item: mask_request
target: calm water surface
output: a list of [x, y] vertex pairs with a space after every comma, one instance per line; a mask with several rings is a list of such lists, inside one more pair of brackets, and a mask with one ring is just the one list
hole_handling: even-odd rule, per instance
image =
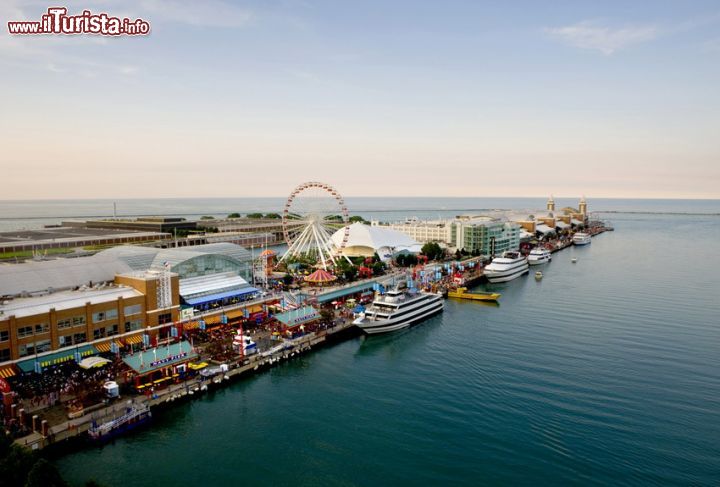
[[303, 357], [198, 400], [157, 415], [154, 426], [101, 449], [89, 449], [57, 459], [63, 475], [77, 483], [91, 477], [112, 486], [205, 485], [494, 485], [574, 484], [579, 485], [720, 484], [720, 247], [720, 219], [711, 216], [615, 215], [616, 232], [600, 235], [589, 247], [568, 249], [555, 255], [540, 283], [531, 277], [492, 287], [503, 293], [499, 307], [449, 300], [444, 314], [406, 331], [379, 337], [350, 339]]

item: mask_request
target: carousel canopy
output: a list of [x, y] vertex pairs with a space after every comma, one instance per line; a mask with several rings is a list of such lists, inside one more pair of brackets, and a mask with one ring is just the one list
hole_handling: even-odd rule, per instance
[[268, 250], [264, 250], [260, 255], [262, 257], [276, 256], [276, 252], [270, 249], [266, 249]]
[[316, 283], [326, 283], [331, 282], [337, 279], [334, 275], [322, 269], [319, 269], [303, 279], [307, 282]]

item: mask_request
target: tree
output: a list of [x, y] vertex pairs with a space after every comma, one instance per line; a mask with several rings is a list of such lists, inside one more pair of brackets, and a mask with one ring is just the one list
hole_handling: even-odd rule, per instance
[[291, 285], [293, 281], [293, 277], [288, 273], [286, 273], [283, 277], [283, 284], [284, 282], [285, 286], [289, 286]]
[[67, 487], [68, 484], [63, 480], [55, 466], [41, 457], [33, 466], [29, 472], [26, 480], [25, 487]]
[[381, 275], [384, 273], [385, 269], [385, 264], [379, 261], [372, 264], [372, 266], [373, 274], [377, 276], [377, 275]]
[[358, 223], [368, 224], [370, 223], [361, 216], [358, 215], [354, 215], [349, 218], [349, 222], [351, 223], [355, 223], [360, 222]]
[[201, 217], [201, 220], [214, 220], [214, 217], [209, 215], [205, 215]]
[[264, 218], [269, 219], [280, 219], [282, 218], [279, 214], [275, 213], [269, 213], [265, 215]]
[[228, 214], [227, 218], [231, 219], [235, 218], [239, 218], [241, 217], [240, 213], [235, 212]]
[[263, 218], [263, 214], [261, 213], [249, 213], [248, 215], [247, 213], [247, 218], [252, 219], [261, 219]]
[[422, 246], [421, 250], [422, 254], [426, 255], [430, 260], [436, 260], [440, 258], [444, 255], [444, 251], [437, 242], [427, 242]]

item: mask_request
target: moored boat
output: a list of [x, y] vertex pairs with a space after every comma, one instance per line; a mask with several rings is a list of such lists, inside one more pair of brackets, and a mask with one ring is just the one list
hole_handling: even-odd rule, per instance
[[573, 235], [573, 236], [572, 240], [574, 245], [586, 245], [591, 243], [591, 235], [587, 233], [582, 232], [578, 232]]
[[125, 413], [117, 418], [100, 424], [94, 421], [88, 430], [89, 437], [94, 441], [106, 441], [125, 433], [133, 429], [150, 421], [152, 415], [148, 404], [141, 404], [139, 405], [131, 405], [127, 407]]
[[358, 318], [352, 322], [367, 334], [377, 334], [399, 330], [420, 322], [435, 314], [443, 311], [444, 304], [441, 294], [404, 289], [395, 289], [384, 295], [378, 296], [366, 310], [358, 315]]
[[484, 268], [484, 273], [488, 280], [492, 283], [506, 282], [517, 278], [529, 272], [529, 267], [527, 259], [523, 255], [516, 251], [507, 251], [503, 253], [502, 257], [494, 258], [491, 263]]
[[551, 253], [547, 248], [538, 247], [530, 251], [528, 255], [527, 260], [529, 265], [537, 265], [546, 263], [551, 261], [552, 257]]
[[468, 292], [466, 287], [458, 287], [458, 288], [449, 290], [447, 294], [448, 297], [472, 300], [485, 301], [496, 301], [500, 298], [501, 294], [497, 293], [485, 292]]

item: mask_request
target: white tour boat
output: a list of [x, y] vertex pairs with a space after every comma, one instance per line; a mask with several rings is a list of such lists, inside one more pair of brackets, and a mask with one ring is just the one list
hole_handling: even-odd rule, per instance
[[537, 265], [546, 263], [551, 261], [552, 256], [551, 252], [547, 249], [538, 247], [530, 251], [527, 260], [529, 265]]
[[444, 303], [441, 294], [403, 289], [394, 289], [384, 295], [378, 296], [366, 310], [358, 315], [357, 319], [352, 322], [368, 334], [376, 334], [399, 330], [426, 319], [435, 314], [443, 311]]
[[573, 236], [572, 240], [574, 245], [586, 245], [591, 243], [591, 237], [588, 233], [578, 232], [573, 235]]
[[502, 257], [494, 258], [491, 263], [484, 270], [484, 274], [491, 283], [507, 282], [523, 275], [529, 272], [528, 260], [521, 254], [515, 251], [508, 251], [503, 253]]

